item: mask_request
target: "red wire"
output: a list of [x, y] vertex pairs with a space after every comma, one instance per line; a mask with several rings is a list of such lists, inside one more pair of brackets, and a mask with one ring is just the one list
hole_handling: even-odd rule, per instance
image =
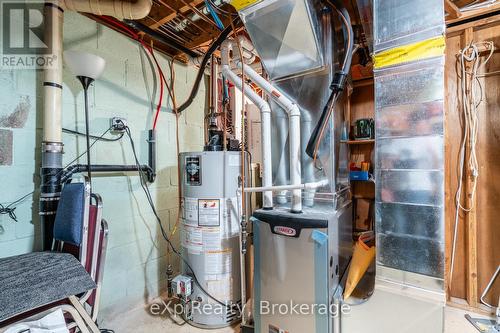
[[114, 26], [123, 30], [128, 33], [130, 37], [140, 42], [144, 49], [148, 51], [148, 52], [152, 57], [156, 65], [158, 72], [159, 77], [160, 75], [160, 92], [159, 101], [157, 105], [157, 109], [154, 117], [153, 130], [155, 130], [160, 112], [162, 104], [164, 89], [164, 82], [165, 78], [160, 66], [154, 54], [153, 48], [145, 43], [140, 37], [137, 33], [122, 23], [106, 16], [101, 16], [102, 19], [107, 22]]
[[160, 90], [159, 103], [157, 106], [157, 110], [154, 119], [153, 126], [153, 130], [157, 129], [156, 128], [158, 118], [160, 113], [162, 100], [163, 98], [164, 85], [163, 84], [162, 75], [160, 72]]

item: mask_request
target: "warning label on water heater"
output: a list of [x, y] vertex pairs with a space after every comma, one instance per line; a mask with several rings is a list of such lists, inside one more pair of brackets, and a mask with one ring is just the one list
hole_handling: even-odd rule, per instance
[[220, 226], [220, 199], [198, 199], [198, 226]]

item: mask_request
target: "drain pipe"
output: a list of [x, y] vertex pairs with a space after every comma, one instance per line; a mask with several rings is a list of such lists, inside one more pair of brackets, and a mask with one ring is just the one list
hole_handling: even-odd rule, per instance
[[[261, 136], [262, 153], [263, 175], [263, 185], [267, 187], [272, 186], [272, 169], [271, 146], [271, 110], [269, 104], [263, 99], [252, 89], [247, 85], [245, 85], [244, 90], [245, 95], [261, 110], [261, 121], [262, 125]], [[230, 47], [232, 47], [231, 41], [227, 40], [221, 44], [221, 70], [224, 76], [235, 85], [238, 89], [242, 90], [242, 79], [230, 69], [229, 60], [229, 55]], [[263, 192], [263, 209], [272, 209], [273, 203], [272, 191], [268, 190]]]
[[[302, 113], [301, 145], [301, 151], [305, 151], [307, 147], [308, 140], [313, 128], [312, 119], [311, 114], [307, 111]], [[314, 165], [313, 160], [306, 154], [301, 154], [301, 161], [303, 169], [303, 177], [305, 183], [310, 183], [315, 181], [314, 173]], [[313, 207], [316, 189], [308, 189], [304, 191], [304, 198], [303, 202], [306, 207]]]
[[[271, 84], [250, 67], [245, 65], [244, 67], [236, 51], [235, 53], [234, 60], [237, 66], [244, 71], [247, 76], [258, 86], [260, 87], [283, 108], [288, 115], [289, 119], [289, 140], [290, 154], [289, 158], [290, 170], [290, 176], [291, 184], [297, 186], [301, 184], [301, 177], [300, 140], [301, 136], [300, 123], [300, 111], [297, 105], [279, 91]], [[302, 213], [302, 193], [300, 189], [292, 189], [292, 213]]]
[[322, 180], [320, 181], [301, 184], [295, 185], [281, 185], [266, 187], [265, 186], [261, 187], [252, 187], [244, 188], [244, 192], [252, 193], [254, 192], [273, 191], [294, 190], [294, 189], [307, 190], [314, 190], [321, 187], [325, 186], [329, 184], [328, 180]]
[[45, 25], [45, 41], [51, 48], [53, 56], [53, 66], [43, 69], [43, 133], [41, 167], [40, 172], [41, 178], [39, 210], [42, 232], [42, 249], [50, 250], [52, 243], [52, 230], [61, 190], [61, 178], [63, 173], [62, 158], [63, 150], [61, 116], [62, 112], [63, 36], [63, 15], [65, 9], [99, 15], [107, 15], [122, 19], [139, 19], [145, 17], [150, 11], [152, 4], [152, 0], [121, 1], [117, 0], [47, 0], [44, 7]]

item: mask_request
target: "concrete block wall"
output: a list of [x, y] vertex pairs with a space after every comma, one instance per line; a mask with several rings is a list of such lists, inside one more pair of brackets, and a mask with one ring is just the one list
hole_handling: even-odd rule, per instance
[[[102, 306], [105, 313], [113, 309], [141, 304], [161, 294], [166, 288], [165, 269], [170, 260], [178, 268], [179, 258], [167, 257], [167, 244], [162, 238], [155, 218], [147, 202], [136, 173], [107, 177], [93, 176], [94, 192], [102, 194], [104, 206], [103, 217], [108, 221], [110, 232], [102, 298]], [[14, 222], [6, 215], [0, 215], [0, 258], [39, 250], [38, 189], [42, 116], [41, 73], [33, 70], [0, 71], [0, 176], [1, 182], [0, 203], [6, 204], [32, 191], [34, 195], [27, 197], [15, 210], [19, 222]], [[100, 135], [109, 127], [109, 119], [114, 116], [127, 118], [141, 163], [147, 163], [147, 130], [151, 128], [153, 115], [159, 91], [152, 79], [151, 65], [137, 43], [77, 13], [65, 12], [64, 47], [98, 54], [106, 60], [105, 73], [90, 89], [91, 134]], [[157, 126], [158, 152], [158, 176], [156, 182], [149, 187], [165, 229], [172, 230], [177, 219], [178, 205], [178, 191], [175, 122], [168, 95], [165, 91], [163, 107]], [[203, 144], [203, 117], [206, 99], [205, 86], [203, 81], [199, 93], [191, 107], [179, 117], [181, 151], [201, 151]], [[77, 79], [65, 67], [63, 90], [63, 127], [84, 131], [83, 93]], [[129, 140], [124, 136], [122, 140], [115, 142], [98, 142], [91, 151], [92, 162], [105, 164], [134, 164]], [[177, 101], [182, 102], [188, 95], [197, 71], [195, 67], [175, 65]], [[64, 164], [68, 163], [85, 150], [85, 138], [64, 133]], [[157, 53], [161, 65], [168, 78], [168, 58]], [[177, 232], [173, 241], [179, 244], [179, 236]], [[86, 163], [85, 155], [78, 162]]]

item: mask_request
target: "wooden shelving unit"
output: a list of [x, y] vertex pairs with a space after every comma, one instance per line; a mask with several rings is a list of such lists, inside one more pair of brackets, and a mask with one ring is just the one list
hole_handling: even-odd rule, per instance
[[[354, 209], [354, 223], [353, 227], [355, 231], [369, 230], [373, 228], [375, 218], [374, 213], [375, 209], [374, 204], [375, 200], [375, 183], [372, 178], [365, 181], [351, 180], [351, 190], [353, 195]], [[360, 80], [353, 81], [346, 103], [346, 118], [350, 126], [355, 124], [356, 119], [369, 118], [375, 118], [374, 107], [374, 79], [371, 77]], [[360, 162], [369, 162], [371, 167], [370, 173], [373, 173], [374, 162], [372, 159], [372, 155], [375, 145], [375, 139], [357, 140], [353, 140], [352, 134], [349, 140], [340, 141], [344, 144], [350, 145], [350, 161], [355, 163], [359, 166]]]
[[368, 139], [364, 140], [344, 140], [340, 142], [342, 143], [352, 145], [356, 145], [371, 144], [375, 143], [375, 140], [373, 139]]

